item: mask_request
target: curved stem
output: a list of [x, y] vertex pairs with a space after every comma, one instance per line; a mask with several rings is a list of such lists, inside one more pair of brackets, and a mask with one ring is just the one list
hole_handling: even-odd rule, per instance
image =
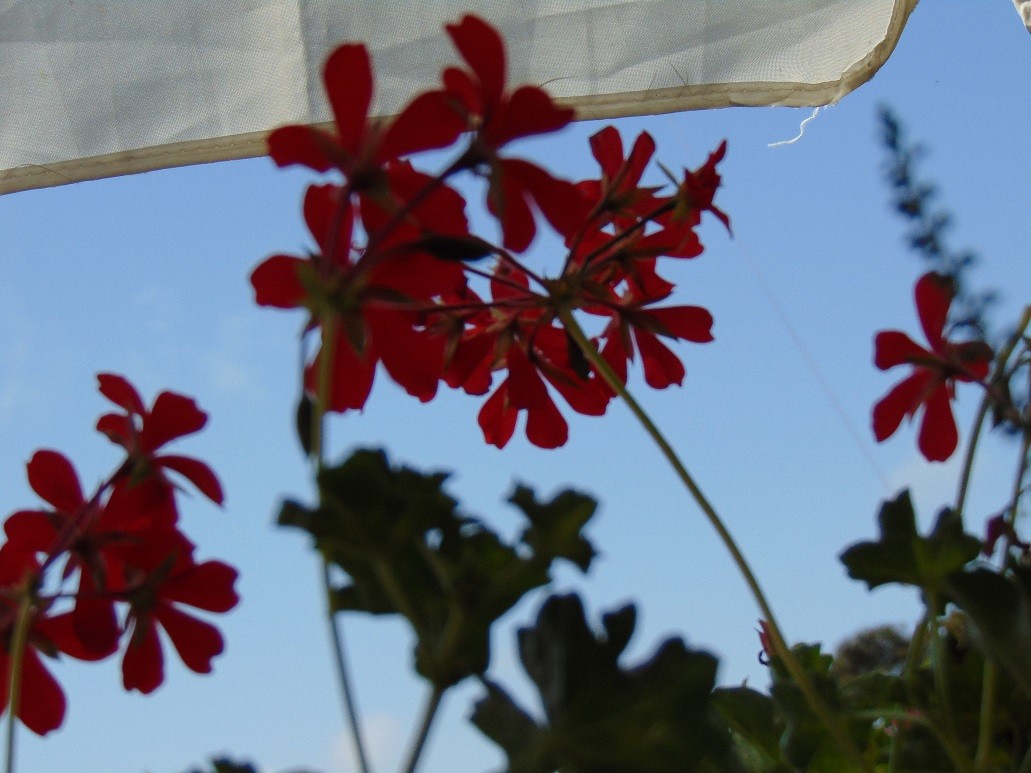
[[768, 626], [772, 647], [804, 695], [808, 704], [842, 749], [851, 756], [860, 769], [867, 771], [872, 769], [826, 702], [820, 695], [787, 644], [773, 611], [751, 567], [721, 518], [664, 436], [591, 341], [586, 336], [568, 307], [558, 309], [559, 317], [586, 357], [613, 391], [622, 398], [670, 464], [721, 540], [746, 583]]
[[[334, 616], [329, 561], [322, 555], [322, 581], [325, 595], [328, 626], [334, 653], [334, 659], [342, 696], [344, 713], [350, 728], [356, 755], [361, 773], [369, 773], [370, 768], [346, 659], [342, 634]], [[310, 446], [317, 474], [324, 468], [325, 430], [324, 421], [329, 401], [330, 378], [332, 373], [337, 320], [328, 316], [321, 319], [322, 341], [320, 366], [317, 375], [317, 393], [313, 408], [312, 431]]]
[[440, 706], [444, 690], [434, 685], [423, 711], [418, 732], [406, 757], [406, 761], [401, 770], [405, 773], [414, 773], [420, 757], [424, 748], [433, 722]]
[[24, 671], [24, 655], [27, 643], [33, 605], [32, 593], [27, 589], [20, 603], [11, 646], [8, 703], [8, 723], [7, 728], [5, 773], [15, 773], [15, 753], [16, 731], [20, 702], [22, 679]]
[[322, 575], [325, 592], [329, 629], [334, 651], [334, 659], [343, 697], [344, 709], [351, 729], [360, 770], [367, 773], [370, 769], [360, 726], [356, 703], [346, 662], [342, 633], [336, 622], [332, 609], [332, 587], [330, 582], [329, 563], [323, 559], [322, 566]]
[[974, 459], [984, 422], [991, 404], [991, 392], [986, 392], [983, 398], [973, 425], [970, 439], [968, 443], [957, 493], [956, 502], [954, 509], [957, 514], [962, 515], [971, 478]]
[[[971, 437], [967, 450], [957, 496], [956, 511], [961, 514], [969, 485], [974, 456], [981, 431], [993, 398], [998, 396], [993, 385], [988, 384], [979, 411], [974, 423]], [[1005, 373], [1006, 365], [1027, 329], [1031, 324], [1031, 305], [1024, 309], [1022, 317], [1014, 333], [997, 355], [995, 365], [996, 372]]]

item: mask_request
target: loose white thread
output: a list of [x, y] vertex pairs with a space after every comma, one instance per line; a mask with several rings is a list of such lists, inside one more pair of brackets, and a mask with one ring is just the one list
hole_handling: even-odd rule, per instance
[[803, 120], [800, 125], [798, 134], [791, 139], [768, 144], [767, 148], [771, 148], [793, 144], [803, 137], [806, 125], [814, 119], [820, 111], [827, 106], [817, 106], [813, 111], [811, 115]]

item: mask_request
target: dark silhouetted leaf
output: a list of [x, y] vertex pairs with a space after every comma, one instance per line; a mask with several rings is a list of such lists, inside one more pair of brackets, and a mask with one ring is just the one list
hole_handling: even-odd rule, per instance
[[524, 486], [518, 486], [508, 500], [523, 512], [530, 522], [530, 527], [524, 531], [521, 538], [541, 560], [550, 561], [556, 558], [563, 558], [577, 565], [583, 572], [587, 572], [596, 553], [591, 543], [580, 532], [598, 508], [596, 501], [586, 495], [568, 490], [556, 495], [550, 502], [542, 503], [538, 502], [532, 489]]
[[909, 494], [906, 490], [896, 498], [883, 504], [879, 515], [880, 537], [879, 541], [858, 543], [842, 553], [840, 557], [852, 578], [866, 582], [870, 589], [891, 582], [918, 587], [933, 595], [939, 595], [943, 588], [945, 578], [975, 558], [981, 549], [981, 541], [963, 531], [960, 517], [948, 508], [942, 511], [930, 535], [922, 538], [917, 531], [914, 511]]
[[484, 673], [490, 662], [490, 627], [529, 591], [549, 582], [553, 560], [567, 555], [586, 569], [594, 552], [579, 532], [596, 508], [593, 500], [572, 492], [561, 492], [550, 504], [538, 505], [531, 490], [519, 487], [520, 498], [534, 515], [522, 544], [508, 545], [481, 521], [460, 513], [457, 502], [444, 491], [447, 473], [421, 473], [408, 468], [391, 466], [382, 451], [359, 450], [340, 465], [324, 469], [318, 476], [320, 505], [310, 510], [292, 501], [283, 504], [278, 522], [308, 531], [326, 560], [343, 570], [350, 580], [330, 590], [334, 611], [400, 615], [409, 622], [415, 634], [415, 670], [439, 688], [446, 688], [471, 675]]
[[545, 713], [545, 723], [528, 725], [529, 716], [496, 686], [477, 704], [471, 720], [506, 751], [510, 770], [528, 773], [548, 773], [557, 769], [575, 771], [687, 771], [702, 769], [734, 771], [740, 768], [730, 750], [730, 736], [709, 703], [716, 672], [716, 659], [708, 653], [689, 650], [679, 638], [664, 641], [651, 658], [631, 668], [623, 668], [618, 661], [634, 628], [635, 613], [631, 605], [604, 617], [606, 634], [596, 635], [587, 624], [581, 602], [576, 596], [557, 596], [546, 600], [533, 627], [519, 630], [520, 659], [539, 691]]
[[950, 597], [973, 621], [988, 654], [1005, 666], [1027, 694], [1031, 696], [1031, 570], [1016, 566], [1007, 576], [986, 568], [976, 568], [952, 575], [946, 584]]

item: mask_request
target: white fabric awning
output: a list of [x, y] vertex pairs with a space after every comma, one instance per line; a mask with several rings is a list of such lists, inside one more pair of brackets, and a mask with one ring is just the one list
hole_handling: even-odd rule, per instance
[[321, 61], [342, 41], [368, 42], [376, 63], [378, 114], [390, 114], [416, 91], [436, 82], [442, 66], [456, 60], [441, 26], [472, 10], [498, 26], [509, 44], [510, 83], [538, 83], [589, 119], [737, 105], [815, 106], [834, 102], [869, 79], [890, 55], [917, 0], [539, 0], [509, 3], [466, 0], [143, 0], [0, 0], [0, 193], [181, 165], [261, 155], [267, 130], [286, 123], [318, 123], [329, 119], [320, 81]]

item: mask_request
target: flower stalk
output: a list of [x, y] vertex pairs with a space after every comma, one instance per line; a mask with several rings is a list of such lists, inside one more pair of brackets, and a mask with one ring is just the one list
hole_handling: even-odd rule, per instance
[[838, 744], [863, 771], [873, 771], [831, 709], [819, 694], [784, 638], [773, 610], [753, 570], [720, 516], [704, 494], [677, 454], [647, 413], [632, 395], [584, 332], [568, 307], [559, 308], [559, 317], [565, 327], [591, 364], [614, 392], [621, 397], [666, 458], [724, 545], [747, 585], [768, 626], [767, 630], [776, 656], [781, 660], [805, 696], [807, 702]]

